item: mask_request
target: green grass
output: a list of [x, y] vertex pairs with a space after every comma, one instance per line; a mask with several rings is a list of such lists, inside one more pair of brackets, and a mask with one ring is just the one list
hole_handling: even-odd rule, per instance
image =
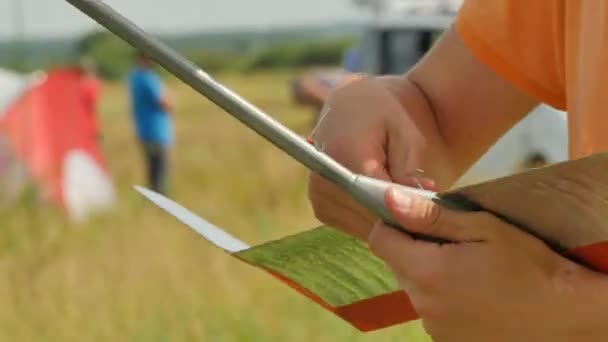
[[[82, 225], [66, 223], [60, 210], [28, 200], [0, 213], [0, 341], [381, 341], [428, 341], [417, 322], [365, 335], [266, 274], [212, 247], [193, 232], [134, 192], [130, 186], [144, 183], [140, 151], [133, 137], [125, 90], [119, 83], [105, 86], [100, 116], [104, 133], [103, 148], [118, 190], [119, 202], [115, 211], [99, 215]], [[172, 198], [249, 243], [256, 244], [278, 239], [318, 226], [307, 201], [305, 169], [182, 84], [170, 82], [169, 87], [178, 105], [175, 115], [177, 139], [172, 158]], [[288, 74], [259, 74], [246, 77], [225, 74], [221, 80], [301, 134], [310, 131], [310, 112], [290, 104], [287, 91]]]

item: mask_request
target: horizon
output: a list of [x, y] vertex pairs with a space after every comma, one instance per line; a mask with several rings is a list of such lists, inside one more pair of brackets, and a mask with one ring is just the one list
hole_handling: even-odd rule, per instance
[[[146, 30], [163, 35], [208, 32], [222, 32], [250, 30], [255, 31], [295, 27], [306, 27], [337, 24], [343, 22], [359, 21], [365, 17], [365, 12], [352, 5], [350, 0], [335, 0], [327, 3], [323, 0], [310, 0], [304, 3], [297, 0], [259, 0], [254, 3], [242, 0], [224, 0], [220, 3], [210, 0], [174, 0], [170, 2], [160, 2], [151, 6], [142, 6], [140, 0], [106, 0], [105, 2]], [[4, 15], [4, 20], [0, 20], [0, 41], [11, 41], [22, 37], [26, 40], [35, 40], [72, 38], [101, 27], [64, 0], [53, 0], [41, 2], [37, 0], [0, 0], [0, 16]], [[17, 15], [20, 11], [18, 6], [22, 6], [23, 20]]]
[[[167, 32], [162, 30], [146, 30], [151, 34], [168, 37], [177, 36], [179, 37], [184, 36], [202, 34], [224, 34], [248, 32], [258, 32], [270, 31], [280, 29], [294, 30], [303, 29], [311, 29], [323, 27], [337, 27], [343, 25], [358, 25], [364, 22], [361, 20], [354, 19], [347, 21], [340, 21], [314, 22], [291, 24], [279, 24], [275, 26], [270, 25], [262, 27], [258, 26], [240, 26], [222, 27], [200, 28], [195, 28], [191, 30], [187, 29]], [[34, 42], [60, 40], [70, 40], [77, 39], [84, 34], [98, 30], [107, 30], [101, 26], [95, 25], [89, 29], [76, 33], [71, 33], [58, 35], [42, 36], [24, 36], [24, 42]], [[15, 42], [13, 38], [6, 36], [0, 35], [0, 43], [8, 43]]]

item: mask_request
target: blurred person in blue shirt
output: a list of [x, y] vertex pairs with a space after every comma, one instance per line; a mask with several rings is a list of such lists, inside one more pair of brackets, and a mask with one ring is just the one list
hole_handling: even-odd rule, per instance
[[351, 73], [357, 73], [362, 71], [363, 67], [363, 58], [361, 48], [357, 46], [353, 46], [346, 51], [343, 56], [342, 65], [344, 72]]
[[153, 61], [142, 52], [138, 52], [136, 56], [136, 64], [130, 73], [128, 80], [134, 121], [137, 137], [142, 146], [146, 162], [149, 188], [162, 194], [166, 193], [168, 169], [168, 155], [173, 142], [173, 125], [170, 113], [172, 108], [164, 89], [161, 79], [153, 69]]

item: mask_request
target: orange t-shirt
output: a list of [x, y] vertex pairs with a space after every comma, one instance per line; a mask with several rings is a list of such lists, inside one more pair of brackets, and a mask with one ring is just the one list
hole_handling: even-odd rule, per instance
[[465, 44], [478, 59], [497, 74], [540, 101], [559, 109], [568, 111], [569, 125], [569, 149], [571, 158], [577, 158], [602, 151], [608, 151], [608, 62], [608, 0], [465, 0], [456, 19], [455, 27]]

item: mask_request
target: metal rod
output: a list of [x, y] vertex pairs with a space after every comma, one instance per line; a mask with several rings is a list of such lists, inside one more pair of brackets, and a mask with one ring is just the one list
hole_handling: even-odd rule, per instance
[[234, 117], [248, 126], [275, 145], [306, 166], [341, 187], [346, 188], [353, 183], [355, 175], [347, 169], [326, 155], [318, 151], [306, 141], [250, 103], [215, 80], [208, 74], [159, 40], [146, 33], [132, 22], [101, 1], [97, 0], [65, 0], [128, 43], [145, 53], [178, 78], [209, 99]]

